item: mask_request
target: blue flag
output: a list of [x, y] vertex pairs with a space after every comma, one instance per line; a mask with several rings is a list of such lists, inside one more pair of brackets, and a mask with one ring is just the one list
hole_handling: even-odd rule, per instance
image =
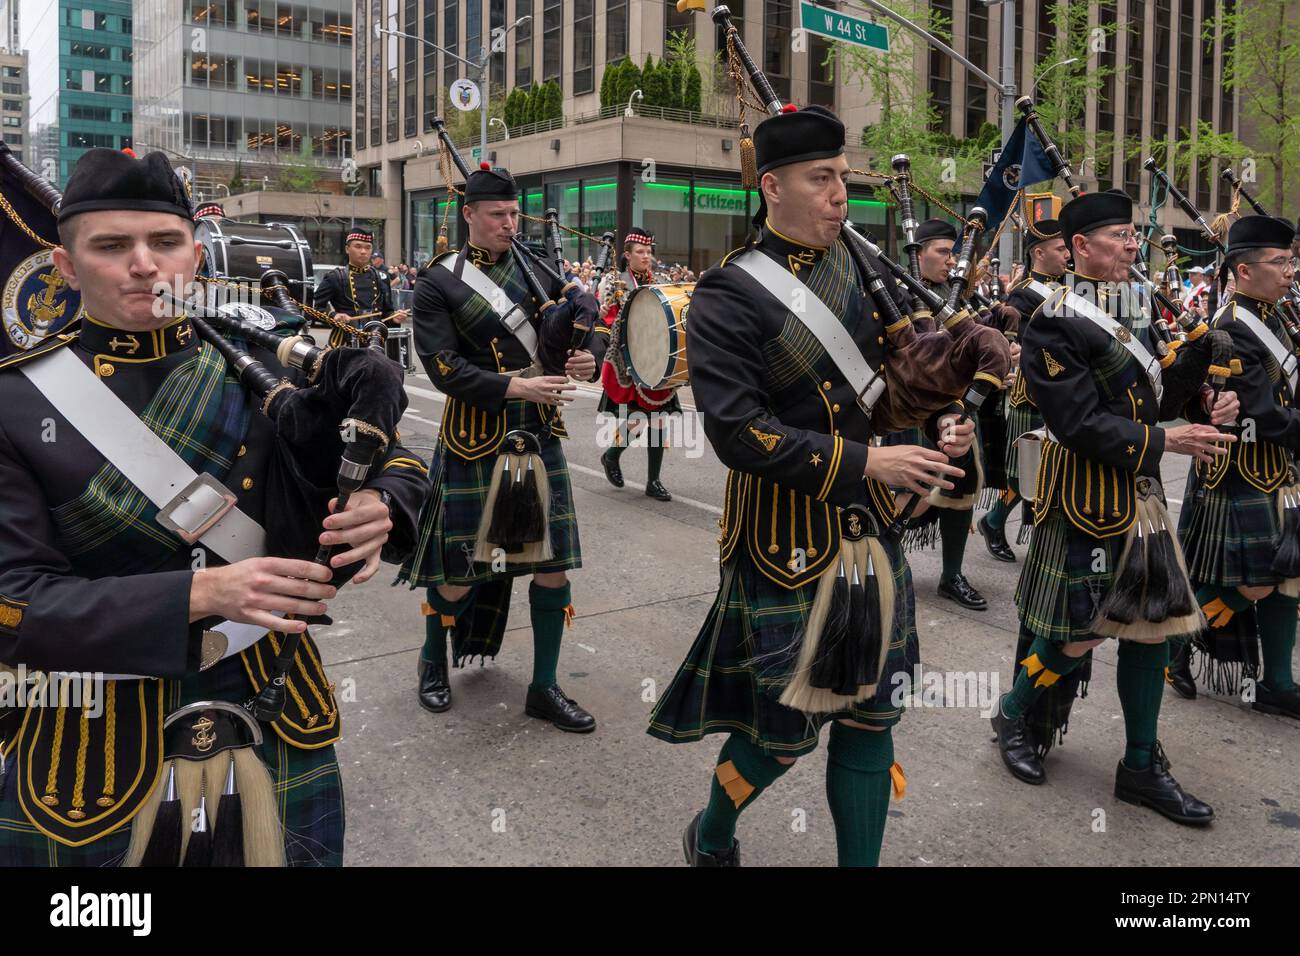
[[1027, 125], [1023, 117], [1016, 126], [1002, 150], [998, 160], [992, 169], [976, 202], [988, 212], [987, 231], [995, 231], [1008, 213], [1018, 191], [1025, 185], [1055, 179], [1055, 171], [1040, 142]]

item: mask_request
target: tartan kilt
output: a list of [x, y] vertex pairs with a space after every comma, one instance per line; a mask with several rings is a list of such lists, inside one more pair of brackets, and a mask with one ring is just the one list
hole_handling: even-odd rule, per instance
[[1041, 427], [1044, 422], [1041, 414], [1036, 407], [1028, 402], [1009, 407], [1007, 419], [1007, 434], [1005, 472], [1008, 487], [1014, 489], [1019, 495], [1019, 463], [1017, 451], [1014, 442], [1023, 434]]
[[[280, 816], [286, 832], [286, 859], [290, 866], [342, 866], [345, 820], [342, 780], [333, 745], [309, 750], [290, 746], [267, 724], [262, 722], [263, 742], [258, 751], [273, 781]], [[19, 805], [15, 768], [17, 754], [6, 754], [4, 784], [0, 794], [0, 866], [79, 867], [119, 866], [128, 851], [132, 823], [81, 847], [69, 847], [46, 836], [29, 821]], [[251, 688], [238, 657], [233, 657], [204, 673], [190, 676], [180, 684], [178, 700], [169, 703], [169, 712], [192, 701], [212, 699], [241, 703], [248, 699]]]
[[[441, 434], [430, 465], [430, 487], [421, 511], [418, 543], [411, 558], [399, 569], [398, 580], [408, 582], [412, 588], [445, 585], [471, 585], [497, 578], [570, 570], [582, 567], [579, 535], [567, 465], [559, 438], [551, 433], [541, 439], [542, 459], [546, 469], [550, 493], [549, 530], [554, 557], [546, 562], [510, 563], [504, 573], [493, 572], [489, 563], [472, 561], [480, 523], [495, 469], [500, 466], [496, 452], [468, 462], [449, 450]], [[513, 399], [507, 403], [506, 432], [522, 428], [538, 436], [543, 424], [535, 404]]]
[[1277, 510], [1277, 493], [1262, 492], [1230, 473], [1213, 489], [1204, 488], [1193, 465], [1188, 476], [1186, 500], [1179, 519], [1179, 533], [1191, 581], [1197, 586], [1207, 584], [1229, 587], [1277, 585], [1279, 578], [1272, 570], [1272, 563], [1281, 531]]
[[[1102, 539], [1092, 537], [1070, 524], [1059, 506], [1053, 506], [1042, 520], [1036, 523], [1015, 595], [1022, 627], [1036, 636], [1060, 643], [1095, 639], [1091, 626], [1100, 605], [1110, 588], [1126, 537], [1122, 534]], [[1103, 549], [1105, 556], [1103, 573], [1093, 572], [1096, 549]]]
[[731, 588], [721, 587], [688, 655], [651, 715], [648, 734], [671, 743], [695, 742], [712, 733], [740, 733], [771, 755], [796, 756], [815, 750], [821, 725], [838, 718], [848, 718], [873, 726], [890, 727], [902, 717], [903, 705], [894, 701], [904, 695], [919, 654], [914, 595], [909, 568], [898, 543], [888, 538], [880, 539], [889, 554], [897, 595], [890, 647], [875, 696], [836, 714], [809, 715], [778, 703], [797, 654], [787, 653], [804, 629], [818, 582], [788, 590], [763, 577], [742, 547], [722, 574], [723, 585], [731, 571]]
[[647, 413], [657, 412], [663, 414], [681, 414], [683, 410], [679, 397], [679, 389], [674, 389], [668, 399], [661, 405], [647, 405], [638, 400], [631, 403], [621, 404], [611, 399], [607, 392], [602, 391], [598, 404], [597, 413], [611, 415], [617, 418], [624, 414], [629, 415], [638, 410]]

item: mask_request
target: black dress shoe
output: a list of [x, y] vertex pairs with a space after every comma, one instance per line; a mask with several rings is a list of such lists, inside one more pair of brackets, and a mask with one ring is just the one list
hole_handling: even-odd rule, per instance
[[987, 514], [977, 522], [977, 527], [984, 540], [989, 553], [996, 559], [1000, 561], [1014, 563], [1017, 559], [1014, 552], [1007, 542], [1004, 529], [995, 529], [987, 523]]
[[1257, 683], [1255, 688], [1256, 692], [1256, 698], [1251, 708], [1263, 713], [1287, 716], [1296, 719], [1300, 719], [1300, 685], [1294, 685], [1289, 689], [1278, 691], [1270, 690], [1265, 684]]
[[618, 460], [611, 457], [608, 451], [601, 455], [601, 463], [608, 481], [614, 486], [620, 488], [624, 487], [624, 480]]
[[683, 834], [683, 848], [687, 865], [693, 867], [740, 867], [739, 843], [733, 838], [731, 849], [710, 852], [700, 849], [698, 845], [698, 828], [704, 811], [700, 811], [688, 825]]
[[547, 688], [538, 690], [530, 687], [527, 693], [525, 712], [528, 716], [549, 721], [560, 730], [575, 733], [587, 733], [595, 730], [596, 724], [594, 718], [574, 701], [566, 697], [557, 684]]
[[672, 501], [672, 496], [658, 479], [647, 483], [645, 494], [660, 501]]
[[1017, 779], [1032, 785], [1039, 785], [1045, 782], [1046, 776], [1042, 761], [1030, 741], [1024, 717], [1012, 720], [1003, 714], [1002, 705], [1006, 695], [998, 699], [996, 711], [991, 720], [1002, 759], [1007, 768]]
[[432, 662], [421, 659], [419, 665], [418, 701], [425, 710], [437, 713], [447, 711], [451, 705], [451, 695], [446, 660]]
[[1160, 744], [1156, 742], [1152, 747], [1152, 762], [1150, 767], [1144, 770], [1129, 769], [1121, 760], [1117, 765], [1115, 796], [1124, 802], [1153, 809], [1171, 820], [1185, 825], [1206, 826], [1213, 822], [1214, 814], [1212, 807], [1186, 793], [1169, 772], [1169, 763]]
[[948, 582], [941, 582], [938, 586], [938, 593], [970, 609], [987, 610], [987, 601], [978, 590], [973, 587], [963, 575], [959, 573]]
[[1197, 688], [1192, 674], [1190, 665], [1191, 651], [1190, 645], [1185, 645], [1180, 653], [1176, 652], [1166, 671], [1166, 681], [1178, 695], [1186, 699], [1193, 700], [1197, 699]]

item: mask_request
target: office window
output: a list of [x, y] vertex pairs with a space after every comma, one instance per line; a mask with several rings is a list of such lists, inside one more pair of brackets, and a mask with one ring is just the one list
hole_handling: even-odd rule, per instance
[[[1216, 129], [1219, 133], [1236, 133], [1235, 120], [1234, 96], [1232, 91], [1221, 86], [1220, 93], [1219, 119]], [[1215, 213], [1230, 208], [1230, 188], [1224, 179], [1217, 178], [1217, 202], [1214, 207]], [[1222, 39], [1222, 62], [1228, 62], [1231, 56], [1233, 46], [1231, 36], [1224, 32]], [[1225, 19], [1232, 14], [1236, 5], [1235, 0], [1223, 0], [1223, 8]]]
[[791, 0], [764, 0], [764, 32], [763, 67], [778, 97], [783, 101], [789, 101], [790, 95], [792, 5]]
[[[1057, 0], [1039, 0], [1037, 22], [1036, 43], [1037, 57], [1040, 68], [1045, 65], [1056, 36], [1056, 29], [1053, 6]], [[952, 4], [951, 0], [946, 0], [946, 12], [951, 19]]]
[[3, 69], [3, 76], [7, 78], [21, 78], [22, 74], [22, 67], [6, 66]]
[[[1098, 53], [1098, 64], [1101, 69], [1112, 71], [1102, 79], [1097, 92], [1098, 107], [1097, 120], [1098, 133], [1112, 133], [1115, 129], [1115, 93], [1117, 78], [1113, 71], [1116, 64], [1116, 38], [1113, 33], [1107, 38], [1104, 49]], [[1113, 141], [1100, 141], [1096, 153], [1096, 175], [1101, 189], [1113, 188]], [[1098, 25], [1102, 27], [1115, 23], [1117, 14], [1114, 3], [1107, 3], [1098, 7]]]
[[545, 82], [553, 79], [560, 80], [562, 67], [562, 36], [564, 27], [563, 6], [561, 0], [543, 0], [543, 70], [541, 80]]
[[122, 111], [120, 115], [120, 122], [129, 125], [133, 122], [133, 115], [132, 111]]
[[592, 92], [594, 85], [594, 0], [574, 0], [574, 70], [573, 91], [575, 95]]
[[[419, 44], [423, 67], [423, 117], [422, 130], [427, 131], [432, 130], [432, 120], [438, 113], [439, 86], [437, 68], [438, 55], [436, 50], [424, 44]], [[437, 44], [437, 3], [426, 1], [424, 6], [423, 29], [422, 36], [431, 43]]]
[[[1126, 112], [1125, 132], [1135, 143], [1142, 140], [1144, 131], [1142, 104], [1144, 86], [1142, 39], [1145, 35], [1145, 0], [1129, 0], [1129, 20], [1127, 28], [1128, 40], [1125, 108]], [[1139, 196], [1141, 183], [1141, 157], [1133, 156], [1125, 160], [1124, 189], [1132, 196]], [[1146, 152], [1147, 144], [1143, 143], [1142, 150]]]
[[198, 24], [215, 27], [234, 27], [237, 12], [235, 0], [211, 0], [207, 3], [202, 0], [188, 0], [189, 21]]
[[120, 32], [129, 35], [133, 33], [133, 20], [129, 17], [122, 17], [120, 20]]
[[[987, 72], [989, 52], [989, 25], [988, 8], [976, 3], [971, 3], [968, 14], [966, 58]], [[987, 115], [987, 88], [982, 80], [967, 70], [966, 90], [965, 137], [975, 138]]]
[[[2, 124], [5, 127], [20, 128], [22, 125], [22, 118], [6, 116], [7, 117], [3, 117]], [[106, 110], [103, 112], [107, 113], [110, 112]]]
[[366, 45], [369, 34], [366, 18], [366, 0], [355, 0], [355, 22], [361, 29], [355, 38], [354, 51], [354, 75], [363, 79], [353, 98], [354, 114], [355, 141], [358, 149], [365, 149], [367, 142], [367, 110], [366, 87], [364, 81], [366, 66]]
[[[928, 84], [930, 95], [930, 105], [939, 113], [934, 122], [934, 131], [949, 131], [951, 126], [950, 119], [952, 104], [952, 61], [944, 54], [937, 50], [931, 49], [929, 53], [929, 73]], [[934, 0], [931, 5], [933, 12], [946, 21], [951, 22], [953, 11], [952, 0]]]
[[97, 147], [110, 148], [115, 148], [114, 138], [112, 134], [91, 133], [71, 131], [65, 133], [67, 146], [74, 148], [93, 148]]
[[1172, 0], [1155, 0], [1154, 10], [1155, 24], [1154, 66], [1152, 75], [1153, 93], [1153, 114], [1151, 118], [1152, 144], [1164, 143], [1168, 137], [1168, 115], [1171, 66], [1172, 30]]
[[302, 27], [306, 16], [305, 8], [295, 7], [282, 3], [276, 5], [276, 35], [292, 38], [301, 36]]
[[[10, 94], [19, 94], [23, 93], [22, 85], [17, 83], [0, 83], [0, 91]], [[70, 81], [65, 81], [65, 89], [80, 89], [79, 81], [80, 83], [79, 71], [65, 71], [65, 75], [73, 73], [78, 73], [78, 84], [76, 87], [69, 85]]]
[[[4, 136], [4, 142], [11, 146], [22, 145], [23, 141], [23, 135], [19, 133], [6, 133]], [[17, 157], [22, 160], [21, 154]]]
[[477, 64], [479, 60], [481, 47], [485, 45], [483, 41], [482, 6], [482, 0], [466, 0], [465, 53], [465, 58]]
[[[533, 79], [533, 62], [534, 58], [533, 45], [533, 29], [535, 19], [526, 22], [517, 29], [515, 35], [515, 56], [516, 68], [514, 86], [524, 88], [529, 87]], [[516, 0], [516, 19], [525, 15], [536, 16], [536, 7], [535, 0]]]
[[[403, 134], [408, 137], [414, 136], [417, 130], [416, 122], [417, 108], [417, 50], [418, 40], [411, 38], [403, 39], [405, 57], [403, 83]], [[414, 36], [418, 35], [418, 7], [417, 0], [405, 0], [404, 5], [403, 31]]]
[[691, 11], [679, 12], [676, 8], [676, 2], [665, 3], [665, 49], [668, 37], [675, 32], [683, 31], [690, 36], [695, 36], [695, 23], [697, 14]]
[[1177, 114], [1176, 119], [1179, 135], [1192, 130], [1191, 111], [1193, 101], [1192, 88], [1192, 66], [1194, 35], [1193, 0], [1182, 0], [1180, 9], [1179, 30]]
[[[400, 59], [399, 38], [392, 34], [385, 34], [387, 70], [385, 74], [387, 122], [386, 126], [387, 142], [397, 141], [399, 130], [399, 103], [400, 99], [399, 70]], [[388, 0], [385, 23], [389, 29], [400, 30], [399, 23], [400, 0]]]
[[[458, 0], [445, 0], [443, 7], [443, 41], [441, 45], [445, 50], [452, 54], [459, 54], [459, 23]], [[444, 69], [443, 74], [444, 85], [450, 86], [459, 76], [462, 64], [455, 57], [443, 54]]]
[[[617, 62], [627, 55], [628, 47], [628, 0], [606, 0], [606, 44], [605, 59], [607, 66]], [[735, 14], [734, 3], [729, 5]], [[531, 5], [532, 0], [525, 0]]]
[[5, 110], [22, 111], [22, 101], [18, 100], [3, 100], [3, 109]]
[[74, 42], [70, 42], [70, 56], [106, 60], [111, 58], [110, 47], [89, 43]]
[[191, 86], [232, 89], [236, 88], [237, 58], [199, 54], [190, 54], [190, 82]]
[[[369, 138], [372, 145], [378, 145], [383, 138], [382, 117], [384, 101], [383, 92], [383, 40], [388, 37], [374, 38], [373, 33], [367, 38], [370, 51], [370, 61], [368, 72], [370, 83], [369, 103], [370, 107], [370, 123]], [[370, 0], [370, 23], [386, 24], [382, 0]]]
[[[489, 21], [490, 29], [485, 46], [491, 47], [492, 31], [505, 28], [506, 0], [490, 0], [489, 9]], [[492, 89], [503, 90], [505, 83], [505, 51], [503, 46], [501, 52], [491, 53], [490, 74]]]

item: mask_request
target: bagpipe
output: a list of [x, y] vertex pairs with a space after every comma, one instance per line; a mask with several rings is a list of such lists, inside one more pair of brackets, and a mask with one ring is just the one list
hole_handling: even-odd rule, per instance
[[[1300, 282], [1293, 277], [1288, 293], [1281, 299], [1279, 311], [1295, 346], [1300, 346]], [[1242, 180], [1235, 175], [1231, 167], [1227, 167], [1220, 174], [1223, 179], [1231, 185], [1235, 195], [1245, 199], [1258, 215], [1272, 216], [1244, 186]]]

